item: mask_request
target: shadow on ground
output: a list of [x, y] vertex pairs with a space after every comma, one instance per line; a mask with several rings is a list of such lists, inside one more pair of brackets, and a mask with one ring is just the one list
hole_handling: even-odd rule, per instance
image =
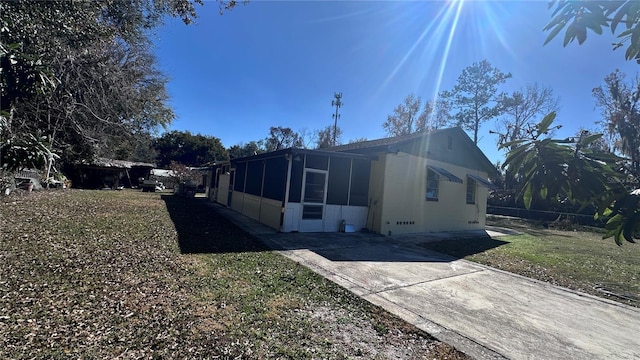
[[339, 249], [322, 249], [313, 251], [329, 260], [336, 262], [362, 261], [369, 262], [418, 262], [422, 263], [427, 262], [431, 263], [450, 262], [452, 259], [448, 256], [436, 252], [423, 249], [408, 248], [401, 246], [377, 245], [370, 245], [357, 248]]
[[[415, 234], [404, 236], [387, 237], [382, 235], [371, 233], [329, 233], [280, 233], [265, 237], [265, 241], [273, 250], [295, 250], [304, 249], [309, 250], [331, 261], [346, 262], [355, 261], [378, 262], [448, 262], [457, 259], [443, 252], [434, 251], [428, 246], [422, 246], [426, 243], [435, 244], [454, 242], [463, 240], [453, 240], [458, 238], [450, 238], [445, 241], [438, 242], [433, 240], [433, 234]], [[469, 243], [484, 242], [483, 236], [477, 235], [469, 238]], [[482, 246], [474, 248], [474, 251], [484, 251]], [[454, 235], [448, 233], [449, 237]], [[501, 245], [507, 242], [500, 242]], [[467, 237], [472, 236], [467, 233]]]
[[183, 254], [206, 253], [230, 253], [245, 252], [268, 251], [266, 246], [228, 220], [206, 204], [207, 198], [188, 198], [171, 195], [161, 195], [162, 200], [164, 201], [177, 232], [180, 250]]
[[480, 253], [504, 245], [509, 244], [510, 243], [505, 241], [486, 237], [488, 238], [464, 239], [454, 239], [435, 242], [429, 242], [421, 243], [420, 246], [426, 249], [446, 254], [458, 259], [464, 258], [464, 257]]
[[[508, 242], [490, 239], [485, 232], [474, 234], [467, 232], [439, 234], [418, 234], [390, 237], [377, 234], [360, 232], [354, 233], [327, 232], [323, 233], [279, 233], [228, 208], [211, 203], [205, 198], [187, 198], [168, 195], [162, 197], [165, 203], [178, 232], [179, 244], [182, 253], [220, 253], [277, 250], [282, 251], [309, 250], [331, 261], [347, 262], [354, 261], [385, 262], [448, 262], [469, 255], [481, 252], [506, 244]], [[441, 236], [444, 241], [433, 241]]]

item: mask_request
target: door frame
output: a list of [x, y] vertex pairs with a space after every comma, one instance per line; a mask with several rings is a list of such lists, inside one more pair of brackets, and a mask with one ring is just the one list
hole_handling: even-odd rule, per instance
[[[329, 171], [309, 168], [304, 168], [302, 183], [301, 204], [299, 223], [299, 231], [304, 232], [320, 232], [324, 231], [324, 225], [326, 214], [326, 206], [328, 182], [328, 177]], [[316, 173], [324, 175], [324, 181], [323, 198], [322, 202], [305, 202], [307, 173]], [[314, 206], [322, 206], [322, 212], [321, 219], [304, 219], [304, 209], [305, 205]]]

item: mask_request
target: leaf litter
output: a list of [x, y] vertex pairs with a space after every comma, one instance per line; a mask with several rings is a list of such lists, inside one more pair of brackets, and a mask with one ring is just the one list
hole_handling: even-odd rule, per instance
[[468, 359], [466, 355], [280, 255], [272, 252], [204, 204], [205, 199], [185, 199], [166, 194], [130, 192], [72, 190], [42, 191], [0, 198], [0, 358], [112, 358], [117, 359], [152, 358], [188, 359], [216, 358], [365, 359]]

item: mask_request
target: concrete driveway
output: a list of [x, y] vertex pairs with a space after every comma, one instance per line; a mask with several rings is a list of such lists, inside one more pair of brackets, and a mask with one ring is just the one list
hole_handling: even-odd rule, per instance
[[[370, 234], [325, 233], [319, 234], [280, 234], [228, 209], [216, 207], [222, 213], [276, 250], [371, 302], [384, 308], [445, 342], [478, 359], [640, 359], [640, 309], [573, 291], [463, 260], [459, 260], [419, 247], [420, 242], [445, 238], [450, 234], [434, 234], [430, 236], [401, 236], [387, 237]], [[480, 234], [461, 233], [454, 236], [476, 236]], [[500, 232], [488, 232], [497, 236]]]

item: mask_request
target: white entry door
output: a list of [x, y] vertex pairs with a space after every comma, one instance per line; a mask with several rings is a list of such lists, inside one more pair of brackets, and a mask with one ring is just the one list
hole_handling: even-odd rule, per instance
[[325, 208], [327, 187], [327, 171], [311, 169], [305, 169], [303, 180], [302, 207], [299, 231], [304, 232], [319, 232], [323, 231], [324, 227]]

